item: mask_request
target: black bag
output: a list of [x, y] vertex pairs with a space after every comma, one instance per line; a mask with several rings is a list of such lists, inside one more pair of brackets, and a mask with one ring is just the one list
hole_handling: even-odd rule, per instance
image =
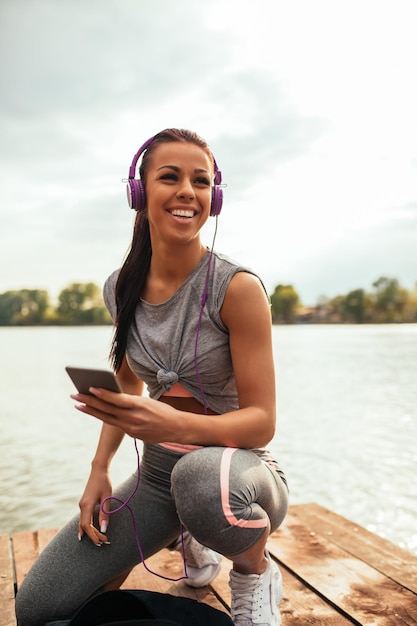
[[94, 596], [83, 604], [70, 620], [60, 620], [48, 623], [47, 626], [233, 626], [233, 622], [227, 614], [208, 605], [195, 600], [156, 592], [126, 589], [122, 590], [106, 591]]

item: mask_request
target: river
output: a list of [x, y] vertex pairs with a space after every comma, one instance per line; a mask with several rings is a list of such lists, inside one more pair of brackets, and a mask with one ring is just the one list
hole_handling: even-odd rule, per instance
[[[298, 325], [273, 327], [278, 407], [277, 432], [269, 447], [285, 469], [290, 487], [291, 502], [318, 502], [417, 554], [417, 325]], [[111, 327], [27, 328], [2, 328], [0, 332], [2, 362], [0, 432], [0, 532], [8, 533], [36, 528], [61, 526], [77, 509], [77, 503], [83, 489], [100, 426], [95, 420], [76, 411], [69, 396], [74, 390], [64, 368], [67, 364], [107, 368], [107, 357], [112, 331]], [[126, 438], [113, 464], [113, 482], [117, 483], [135, 468], [135, 455], [132, 440]]]

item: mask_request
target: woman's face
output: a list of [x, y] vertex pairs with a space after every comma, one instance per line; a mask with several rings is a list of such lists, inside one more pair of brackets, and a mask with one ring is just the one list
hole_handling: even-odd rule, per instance
[[170, 142], [161, 144], [155, 148], [149, 160], [145, 180], [146, 200], [151, 237], [159, 237], [165, 240], [186, 241], [196, 238], [209, 216], [211, 201], [211, 186], [213, 174], [213, 167], [209, 156], [205, 150], [194, 144], [186, 142]]

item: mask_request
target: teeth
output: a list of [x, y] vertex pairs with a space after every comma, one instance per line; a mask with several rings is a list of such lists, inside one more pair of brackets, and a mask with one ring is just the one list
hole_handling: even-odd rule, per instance
[[193, 210], [177, 209], [172, 211], [172, 215], [182, 217], [191, 218], [194, 216], [194, 212]]

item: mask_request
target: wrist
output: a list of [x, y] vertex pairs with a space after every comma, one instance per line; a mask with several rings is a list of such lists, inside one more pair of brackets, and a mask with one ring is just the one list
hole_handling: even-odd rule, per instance
[[107, 473], [109, 472], [111, 460], [109, 459], [104, 459], [96, 458], [96, 457], [92, 460], [91, 465], [91, 471], [94, 472], [100, 472]]

